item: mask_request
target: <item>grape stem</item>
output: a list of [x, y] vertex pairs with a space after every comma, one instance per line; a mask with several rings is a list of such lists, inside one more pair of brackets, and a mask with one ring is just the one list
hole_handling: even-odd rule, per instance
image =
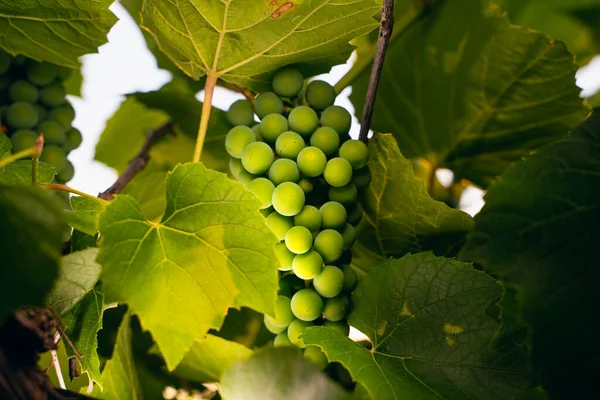
[[253, 105], [255, 101], [255, 97], [252, 91], [243, 87], [239, 85], [227, 82], [224, 82], [224, 87], [235, 92], [242, 94], [249, 101], [250, 101]]
[[39, 151], [37, 147], [31, 147], [18, 152], [0, 160], [0, 169], [14, 162], [27, 157], [31, 157], [34, 158], [39, 157]]
[[201, 115], [199, 130], [196, 143], [193, 162], [200, 162], [201, 155], [207, 131], [212, 105], [212, 100], [217, 80], [216, 76], [209, 74], [207, 77], [205, 87], [205, 92]]
[[36, 140], [35, 145], [37, 150], [37, 154], [32, 155], [32, 184], [37, 186], [38, 180], [39, 158], [43, 149], [44, 143], [44, 137], [41, 133]]
[[48, 184], [43, 186], [43, 188], [50, 190], [60, 191], [75, 194], [79, 196], [87, 198], [104, 204], [108, 204], [107, 200], [102, 198], [96, 197], [87, 193], [79, 191], [75, 189], [65, 185], [61, 184]]

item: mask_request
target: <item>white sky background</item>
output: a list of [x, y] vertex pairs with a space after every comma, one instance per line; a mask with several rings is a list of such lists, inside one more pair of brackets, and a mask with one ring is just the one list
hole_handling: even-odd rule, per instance
[[[83, 98], [69, 97], [76, 111], [74, 126], [81, 130], [84, 139], [80, 148], [72, 152], [69, 157], [75, 167], [75, 178], [68, 184], [76, 189], [92, 194], [96, 194], [103, 191], [113, 183], [117, 176], [113, 170], [94, 160], [94, 149], [107, 120], [117, 109], [126, 94], [139, 91], [144, 92], [158, 89], [170, 80], [170, 72], [159, 70], [152, 54], [148, 51], [143, 37], [136, 24], [120, 4], [115, 3], [110, 7], [120, 20], [108, 35], [109, 43], [101, 47], [98, 54], [89, 55], [82, 58], [84, 81], [82, 92]], [[600, 88], [600, 57], [597, 57], [590, 65], [577, 74], [577, 84], [584, 89], [583, 96], [589, 96]], [[472, 187], [465, 192], [461, 206], [466, 211], [474, 215], [483, 206], [482, 191]], [[226, 110], [231, 103], [242, 96], [224, 89], [217, 87], [212, 105]], [[349, 68], [349, 64], [334, 67], [331, 73], [320, 77], [332, 84], [338, 81]], [[351, 90], [347, 87], [336, 100], [336, 104], [343, 106], [352, 112], [353, 108], [348, 98]], [[438, 178], [443, 182], [451, 178], [450, 171], [440, 171]], [[351, 134], [358, 135], [358, 122], [355, 118]], [[203, 97], [201, 92], [199, 99]]]

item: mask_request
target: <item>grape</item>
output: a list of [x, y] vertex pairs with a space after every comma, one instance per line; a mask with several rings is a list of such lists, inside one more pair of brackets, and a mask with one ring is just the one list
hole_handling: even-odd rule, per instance
[[314, 278], [313, 283], [315, 289], [318, 294], [325, 298], [332, 298], [338, 295], [342, 292], [344, 280], [344, 273], [337, 267], [330, 265], [326, 265], [323, 269], [321, 273]]
[[57, 176], [59, 180], [63, 182], [67, 182], [71, 180], [73, 177], [75, 173], [74, 167], [72, 163], [71, 162], [67, 160], [66, 166], [64, 167], [59, 171]]
[[341, 145], [339, 152], [340, 157], [348, 160], [354, 169], [359, 169], [364, 167], [367, 165], [369, 156], [368, 149], [365, 143], [361, 141], [357, 140], [350, 140]]
[[344, 225], [346, 220], [347, 214], [346, 210], [343, 205], [337, 202], [333, 201], [329, 201], [321, 206], [319, 210], [321, 214], [322, 218], [322, 227], [325, 229], [333, 229], [337, 230], [341, 229]]
[[306, 228], [311, 232], [318, 232], [321, 227], [322, 221], [321, 213], [319, 211], [316, 207], [309, 205], [305, 205], [301, 212], [294, 216], [294, 224], [297, 226], [302, 226]]
[[358, 283], [358, 278], [356, 272], [348, 265], [344, 264], [339, 266], [342, 271], [343, 271], [344, 275], [344, 279], [343, 290], [345, 293], [349, 293], [353, 291], [356, 287]]
[[288, 230], [285, 236], [285, 243], [288, 249], [292, 252], [296, 254], [301, 254], [305, 253], [310, 250], [312, 246], [313, 238], [311, 232], [307, 228], [300, 226], [295, 226]]
[[59, 65], [58, 69], [58, 73], [57, 78], [58, 79], [62, 81], [66, 80], [72, 75], [73, 69], [66, 67], [60, 67]]
[[46, 108], [38, 104], [35, 104], [34, 106], [38, 114], [38, 121], [42, 121], [46, 120], [49, 114], [49, 113], [46, 109]]
[[305, 287], [304, 281], [297, 277], [295, 274], [291, 273], [282, 277], [279, 282], [280, 289], [278, 293], [282, 295], [287, 296], [291, 298], [292, 294]]
[[310, 141], [311, 146], [317, 147], [322, 150], [325, 155], [330, 155], [334, 153], [338, 148], [340, 144], [340, 140], [339, 136], [337, 132], [331, 128], [327, 127], [319, 127], [312, 135]]
[[348, 134], [350, 130], [351, 126], [352, 119], [350, 113], [342, 107], [334, 105], [326, 108], [323, 112], [321, 116], [321, 125], [327, 127], [333, 128], [338, 134], [343, 135]]
[[13, 104], [7, 109], [6, 120], [7, 124], [14, 129], [27, 129], [32, 128], [37, 125], [39, 116], [37, 111], [35, 107], [28, 103], [22, 102], [18, 102]]
[[66, 166], [67, 162], [65, 151], [60, 147], [53, 145], [49, 145], [44, 147], [40, 157], [40, 160], [54, 166], [57, 170], [61, 170]]
[[257, 176], [250, 173], [244, 169], [244, 170], [240, 172], [238, 178], [237, 177], [238, 182], [239, 182], [245, 185], [249, 183], [256, 178], [257, 178]]
[[26, 74], [29, 81], [38, 86], [46, 86], [53, 82], [56, 78], [59, 70], [58, 66], [50, 63], [44, 62], [38, 62], [33, 60], [29, 60], [26, 65]]
[[81, 145], [82, 141], [82, 136], [80, 131], [74, 128], [73, 128], [68, 131], [67, 132], [67, 136], [66, 141], [64, 145], [66, 151], [71, 151], [78, 148]]
[[343, 320], [339, 321], [332, 321], [326, 320], [323, 324], [324, 327], [328, 328], [333, 329], [341, 333], [345, 336], [348, 336], [350, 332], [350, 328], [347, 322]]
[[297, 158], [298, 154], [305, 146], [304, 140], [301, 136], [294, 132], [290, 131], [286, 131], [279, 136], [276, 141], [275, 144], [276, 153], [281, 157], [295, 160]]
[[363, 210], [361, 204], [356, 201], [352, 203], [352, 204], [348, 206], [347, 211], [348, 211], [347, 222], [354, 226], [357, 226], [361, 220], [363, 215]]
[[233, 157], [229, 159], [229, 170], [232, 176], [236, 179], [238, 179], [239, 174], [243, 171], [243, 166], [240, 159], [234, 158]]
[[266, 327], [268, 331], [276, 335], [285, 331], [286, 327], [284, 326], [277, 326], [273, 324], [271, 318], [267, 315], [265, 315], [263, 320]]
[[356, 199], [358, 192], [356, 185], [351, 182], [349, 184], [339, 187], [331, 187], [328, 192], [328, 196], [330, 200], [340, 202], [338, 203], [347, 204], [351, 203]]
[[251, 103], [247, 100], [237, 100], [231, 105], [226, 114], [229, 122], [233, 125], [242, 125], [249, 126], [253, 124], [254, 120], [254, 112]]
[[[323, 315], [326, 320], [333, 321], [339, 321], [345, 318], [348, 313], [349, 309], [349, 303], [348, 299], [345, 295], [341, 295], [336, 297], [328, 299], [325, 302], [323, 310]], [[293, 302], [292, 304], [292, 311], [293, 309]]]
[[293, 346], [292, 342], [289, 339], [287, 332], [282, 332], [278, 334], [277, 334], [273, 342], [274, 347], [276, 347]]
[[325, 229], [318, 234], [314, 241], [314, 250], [318, 252], [326, 263], [332, 262], [338, 259], [342, 255], [344, 243], [342, 235], [337, 231], [330, 229]]
[[313, 325], [313, 322], [303, 321], [299, 319], [295, 319], [295, 320], [291, 322], [287, 329], [288, 337], [291, 343], [299, 347], [304, 348], [305, 344], [301, 338], [302, 333], [305, 328]]
[[293, 216], [299, 213], [305, 205], [305, 196], [303, 191], [296, 183], [290, 182], [284, 182], [276, 187], [273, 193], [273, 199], [272, 197], [273, 206], [278, 213], [285, 216]]
[[323, 260], [320, 254], [312, 250], [305, 253], [295, 256], [292, 264], [292, 268], [295, 275], [302, 279], [307, 280], [313, 279], [316, 276], [322, 271], [323, 265]]
[[270, 114], [283, 114], [284, 110], [284, 105], [281, 99], [275, 93], [271, 92], [264, 92], [257, 96], [255, 100], [254, 106], [255, 110], [257, 116], [261, 119]]
[[45, 143], [52, 144], [61, 145], [65, 142], [67, 138], [65, 129], [62, 125], [55, 121], [48, 120], [43, 122], [38, 125], [37, 130], [39, 133], [44, 135], [44, 139]]
[[49, 115], [49, 119], [53, 120], [59, 123], [66, 128], [70, 128], [73, 121], [75, 117], [75, 110], [69, 105], [67, 105], [62, 107], [58, 108], [52, 110]]
[[275, 244], [274, 250], [277, 257], [280, 263], [279, 270], [284, 272], [292, 270], [292, 265], [295, 254], [291, 252], [283, 242]]
[[9, 91], [9, 96], [12, 102], [20, 102], [35, 103], [38, 99], [39, 95], [39, 91], [35, 86], [30, 83], [26, 81], [16, 81], [10, 86]]
[[66, 102], [66, 92], [63, 86], [59, 83], [55, 83], [40, 89], [40, 99], [41, 103], [48, 107], [52, 108], [56, 108], [62, 105]]
[[303, 357], [311, 362], [320, 370], [324, 370], [327, 366], [329, 362], [326, 356], [320, 348], [315, 346], [309, 346], [304, 349]]
[[20, 130], [13, 133], [11, 137], [12, 147], [12, 152], [15, 153], [35, 146], [38, 135], [37, 133], [31, 130]]
[[268, 172], [268, 177], [276, 186], [284, 182], [298, 182], [300, 178], [300, 173], [297, 166], [296, 162], [285, 158], [280, 158], [273, 163]]
[[243, 152], [248, 145], [256, 141], [256, 136], [253, 130], [246, 126], [236, 126], [230, 130], [226, 136], [225, 143], [226, 150], [230, 156], [238, 159], [242, 157]]
[[318, 176], [324, 172], [327, 163], [327, 159], [324, 153], [319, 149], [315, 147], [310, 146], [301, 150], [297, 157], [297, 161], [298, 167], [301, 173], [309, 177], [314, 177]]
[[352, 246], [356, 239], [356, 231], [353, 225], [346, 223], [344, 228], [342, 232], [342, 236], [344, 241], [344, 250], [349, 250]]
[[300, 187], [301, 187], [305, 194], [308, 194], [312, 192], [314, 188], [314, 186], [312, 182], [309, 178], [301, 178], [299, 182], [298, 183]]
[[367, 188], [371, 180], [371, 172], [368, 166], [354, 171], [353, 176], [353, 182], [358, 190], [363, 190]]
[[291, 309], [295, 317], [303, 321], [313, 321], [319, 317], [323, 309], [323, 299], [312, 289], [306, 288], [308, 289], [303, 289], [294, 294], [291, 301]]
[[346, 159], [338, 157], [332, 159], [327, 162], [325, 169], [323, 173], [325, 179], [328, 184], [335, 187], [339, 187], [344, 186], [350, 182], [352, 178], [352, 166]]
[[255, 125], [252, 128], [253, 132], [255, 133], [256, 141], [264, 141], [260, 128], [260, 123]]
[[294, 225], [292, 218], [281, 215], [277, 212], [273, 212], [268, 216], [266, 220], [266, 224], [280, 241], [285, 239], [285, 236], [288, 230], [292, 228]]
[[262, 136], [265, 141], [273, 144], [276, 140], [283, 132], [288, 131], [289, 128], [287, 119], [281, 114], [269, 114], [263, 118], [260, 124], [260, 128]]
[[3, 74], [9, 70], [12, 62], [12, 57], [4, 51], [0, 50], [0, 74]]
[[317, 129], [318, 125], [319, 119], [315, 111], [311, 108], [307, 106], [298, 106], [291, 111], [288, 117], [289, 124], [290, 130], [296, 132], [304, 137], [308, 137]]
[[246, 146], [242, 154], [242, 162], [244, 169], [250, 173], [258, 175], [265, 173], [274, 162], [274, 155], [272, 150], [269, 145], [263, 142], [253, 142]]
[[325, 109], [333, 104], [335, 100], [336, 95], [335, 90], [329, 83], [319, 80], [312, 80], [307, 86], [305, 94], [305, 98], [312, 108], [320, 111]]
[[261, 209], [265, 209], [271, 206], [272, 202], [272, 196], [275, 186], [271, 181], [265, 178], [257, 178], [252, 181], [246, 185], [247, 189], [253, 192], [253, 193], [261, 202]]
[[275, 74], [272, 82], [272, 86], [275, 92], [279, 95], [283, 97], [290, 98], [294, 97], [298, 95], [302, 89], [304, 84], [304, 78], [300, 72], [294, 69], [282, 69]]
[[274, 325], [279, 326], [283, 326], [287, 327], [294, 319], [294, 316], [291, 309], [291, 301], [289, 297], [279, 295], [276, 302], [275, 311], [275, 315], [271, 320]]

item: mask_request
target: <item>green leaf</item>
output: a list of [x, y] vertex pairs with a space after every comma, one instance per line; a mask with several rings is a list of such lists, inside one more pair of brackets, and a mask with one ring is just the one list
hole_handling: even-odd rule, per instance
[[41, 306], [58, 275], [60, 253], [66, 228], [63, 222], [59, 204], [47, 193], [33, 187], [0, 185], [0, 231], [2, 235], [0, 242], [0, 253], [2, 257], [2, 268], [0, 268], [0, 323], [18, 307], [24, 305]]
[[451, 208], [441, 202], [433, 200], [427, 192], [422, 181], [416, 179], [411, 161], [404, 158], [394, 138], [388, 134], [376, 134], [369, 142], [370, 158], [369, 162], [372, 178], [369, 188], [365, 193], [363, 201], [364, 217], [357, 230], [357, 240], [353, 248], [353, 265], [365, 273], [375, 266], [378, 262], [390, 257], [400, 257], [408, 253], [432, 250], [438, 255], [445, 255], [452, 252], [474, 226], [472, 218], [466, 213]]
[[10, 139], [4, 134], [0, 134], [0, 159], [4, 157], [6, 155], [8, 155], [12, 147], [12, 143]]
[[376, 0], [359, 0], [351, 2], [338, 2], [323, 0], [279, 3], [260, 0], [219, 2], [215, 3], [195, 0], [186, 0], [175, 3], [156, 0], [146, 0], [142, 7], [142, 26], [152, 33], [158, 45], [178, 67], [195, 79], [208, 75], [255, 89], [271, 87], [268, 78], [265, 74], [285, 65], [297, 63], [313, 72], [327, 72], [331, 66], [345, 62], [352, 50], [349, 41], [374, 29], [378, 24], [371, 18], [380, 8]]
[[600, 113], [597, 109], [589, 118], [568, 137], [544, 147], [531, 156], [507, 170], [491, 188], [485, 198], [486, 204], [476, 219], [477, 227], [468, 238], [462, 257], [482, 264], [485, 269], [499, 276], [505, 285], [515, 290], [521, 318], [528, 327], [532, 359], [551, 398], [581, 398], [595, 386], [597, 362], [600, 356], [599, 348], [589, 345], [597, 341], [595, 329], [590, 329], [590, 316], [597, 314], [596, 302], [589, 300], [596, 297], [600, 271], [597, 267], [597, 239], [599, 235], [600, 204]]
[[36, 60], [45, 61], [73, 68], [79, 67], [78, 57], [96, 51], [98, 47], [107, 42], [107, 33], [117, 20], [108, 8], [112, 4], [113, 0], [100, 0], [83, 2], [74, 0], [21, 0], [17, 1], [4, 2], [0, 3], [0, 47], [13, 55], [21, 54]]
[[209, 170], [197, 162], [176, 167], [167, 177], [166, 188], [167, 207], [161, 222], [149, 222], [143, 215], [138, 204], [129, 196], [120, 196], [108, 205], [100, 218], [101, 248], [98, 259], [103, 267], [102, 279], [104, 292], [108, 301], [120, 301], [128, 303], [133, 313], [138, 315], [144, 328], [151, 332], [165, 358], [168, 368], [174, 369], [197, 338], [202, 338], [210, 328], [220, 328], [229, 307], [246, 306], [264, 313], [273, 313], [276, 297], [278, 263], [272, 249], [277, 240], [266, 226], [260, 213], [258, 200], [240, 184], [232, 182], [223, 174]]
[[97, 239], [96, 235], [89, 235], [75, 229], [72, 234], [71, 239], [71, 251], [74, 252], [84, 250], [91, 247], [96, 247]]
[[[393, 133], [404, 155], [409, 158], [425, 157], [435, 168], [448, 168], [454, 171], [456, 180], [465, 178], [484, 188], [510, 164], [529, 154], [535, 148], [564, 136], [569, 129], [577, 125], [588, 111], [583, 107], [574, 76], [577, 69], [572, 56], [562, 43], [527, 28], [510, 25], [505, 17], [486, 0], [442, 1], [434, 11], [397, 38], [388, 49], [378, 93], [372, 127], [376, 131]], [[368, 68], [353, 85], [351, 98], [356, 110], [362, 110], [369, 76]]]
[[289, 347], [267, 348], [256, 352], [254, 356], [246, 361], [235, 364], [225, 373], [221, 383], [221, 395], [228, 400], [267, 399], [275, 399], [298, 400], [302, 399], [323, 400], [338, 400], [351, 398], [339, 386], [329, 379], [307, 360], [304, 359], [298, 349]]
[[71, 207], [71, 210], [65, 210], [65, 218], [71, 227], [92, 236], [98, 232], [98, 219], [100, 214], [104, 208], [102, 201], [79, 196], [74, 196], [69, 199]]
[[[19, 160], [0, 168], [0, 183], [11, 184], [31, 184], [32, 180], [32, 160]], [[38, 162], [38, 182], [42, 184], [48, 184], [52, 182], [56, 173], [55, 169], [52, 165], [42, 162]], [[10, 155], [10, 151], [12, 147], [12, 141], [5, 135], [0, 133], [0, 159]]]
[[361, 281], [352, 296], [353, 308], [348, 323], [368, 335], [374, 347], [370, 351], [335, 330], [320, 327], [307, 329], [303, 335], [304, 343], [321, 346], [330, 360], [342, 363], [357, 382], [364, 387], [373, 399], [511, 399], [524, 392], [529, 384], [524, 368], [525, 358], [519, 348], [491, 349], [490, 342], [499, 325], [486, 314], [486, 308], [501, 295], [502, 289], [493, 279], [468, 264], [445, 258], [439, 258], [428, 252], [383, 261]]
[[164, 212], [166, 205], [165, 190], [166, 178], [169, 171], [168, 167], [158, 165], [151, 159], [145, 169], [134, 178], [125, 188], [121, 193], [130, 196], [135, 199], [146, 218], [150, 220], [155, 220], [161, 217]]

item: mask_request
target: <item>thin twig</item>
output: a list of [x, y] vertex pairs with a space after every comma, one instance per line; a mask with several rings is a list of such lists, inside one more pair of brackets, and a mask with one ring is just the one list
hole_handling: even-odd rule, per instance
[[94, 200], [101, 203], [106, 203], [107, 200], [100, 198], [94, 196], [80, 191], [65, 185], [61, 184], [48, 184], [41, 187], [50, 190], [60, 191], [74, 194]]
[[39, 159], [41, 155], [43, 149], [44, 143], [44, 135], [40, 134], [36, 139], [35, 144], [36, 149], [37, 147], [37, 154], [32, 155], [32, 184], [37, 186], [38, 181]]
[[60, 389], [66, 389], [66, 385], [62, 373], [58, 357], [57, 352], [56, 350], [50, 350], [52, 358], [52, 360], [57, 377]]
[[[48, 308], [54, 317], [57, 323], [57, 328], [58, 340], [62, 339], [71, 349], [76, 356], [81, 359], [85, 357], [77, 349], [66, 333], [61, 323], [61, 321], [57, 314], [52, 309]], [[55, 336], [55, 342], [58, 342]]]
[[112, 186], [97, 196], [100, 198], [106, 200], [112, 200], [116, 194], [122, 193], [122, 191], [137, 174], [144, 170], [149, 160], [150, 156], [149, 154], [151, 149], [159, 139], [168, 134], [173, 133], [173, 123], [168, 123], [148, 133], [146, 141], [136, 156], [130, 162], [128, 167], [118, 178]]
[[366, 143], [370, 126], [375, 99], [383, 65], [386, 51], [392, 34], [394, 21], [393, 10], [394, 0], [384, 0], [383, 10], [381, 14], [380, 29], [377, 45], [377, 49], [373, 63], [363, 111], [359, 139]]

